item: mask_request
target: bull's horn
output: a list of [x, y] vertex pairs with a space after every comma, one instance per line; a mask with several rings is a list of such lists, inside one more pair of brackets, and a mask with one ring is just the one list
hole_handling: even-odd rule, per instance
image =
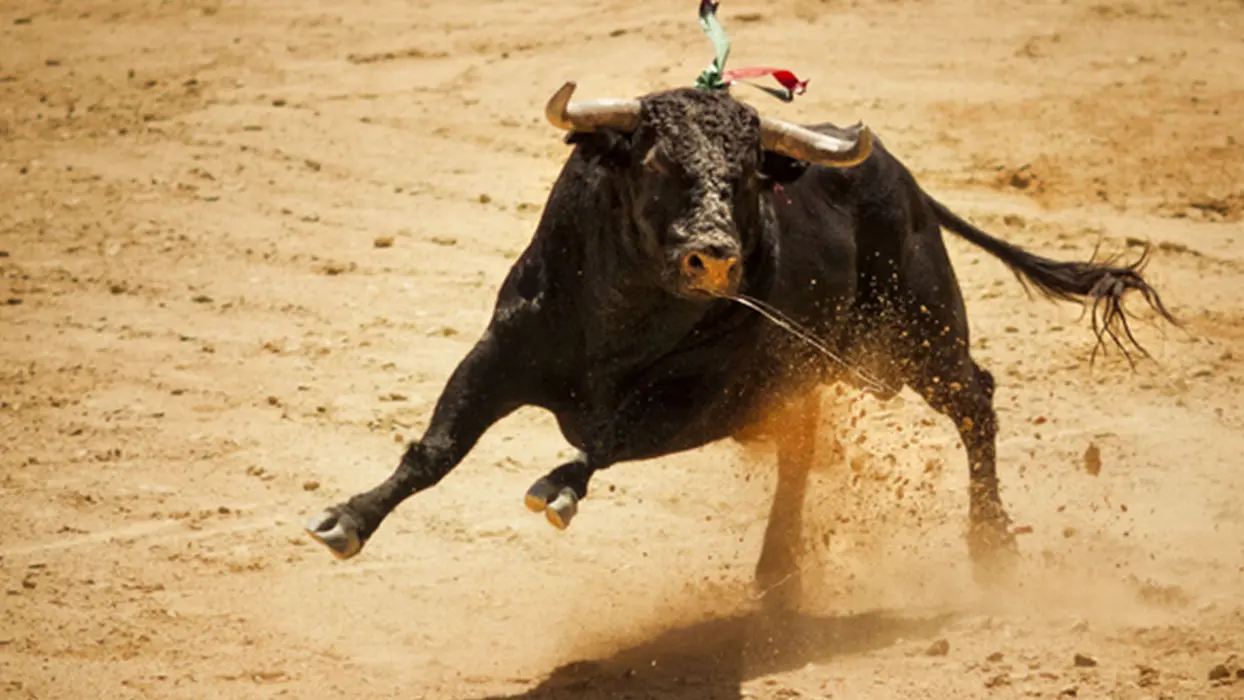
[[761, 116], [762, 143], [765, 148], [793, 158], [827, 166], [844, 168], [855, 166], [867, 159], [872, 152], [873, 138], [870, 130], [861, 124], [839, 130], [840, 135], [823, 133], [783, 121]]
[[608, 127], [627, 132], [634, 131], [638, 124], [640, 111], [640, 101], [633, 99], [611, 99], [570, 102], [577, 83], [568, 80], [548, 101], [545, 112], [546, 118], [556, 127], [563, 130], [586, 132], [601, 127]]

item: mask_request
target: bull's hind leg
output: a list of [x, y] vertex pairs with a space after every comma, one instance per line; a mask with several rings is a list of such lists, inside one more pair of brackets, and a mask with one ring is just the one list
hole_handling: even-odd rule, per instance
[[930, 406], [953, 421], [964, 444], [969, 462], [969, 549], [978, 575], [991, 574], [1011, 561], [1015, 543], [1008, 516], [1000, 498], [996, 464], [997, 420], [993, 405], [994, 381], [990, 373], [976, 364], [970, 354], [969, 322], [963, 299], [933, 211], [926, 206], [910, 209], [912, 220], [903, 225], [912, 226], [903, 236], [902, 250], [895, 251], [893, 272], [880, 267], [874, 272], [884, 293], [875, 315], [892, 324], [888, 330], [888, 353], [897, 363], [904, 382], [922, 396]]
[[906, 382], [926, 399], [929, 405], [953, 421], [965, 446], [969, 462], [969, 551], [979, 573], [987, 573], [1007, 562], [1015, 548], [1010, 519], [1001, 501], [996, 466], [996, 443], [997, 427], [996, 414], [993, 406], [994, 380], [991, 374], [973, 362], [963, 339], [942, 337], [936, 345], [950, 351], [927, 359]]
[[780, 413], [771, 430], [777, 446], [778, 479], [760, 557], [755, 572], [756, 585], [764, 599], [785, 607], [797, 603], [802, 593], [800, 570], [802, 519], [808, 476], [814, 459], [816, 434], [820, 407], [817, 394], [812, 392]]

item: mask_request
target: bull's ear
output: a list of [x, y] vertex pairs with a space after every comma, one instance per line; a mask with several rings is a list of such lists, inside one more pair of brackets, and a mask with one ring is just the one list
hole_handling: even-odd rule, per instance
[[809, 166], [807, 162], [795, 159], [772, 151], [764, 150], [760, 170], [760, 174], [763, 180], [776, 184], [788, 184], [793, 182], [803, 175]]
[[631, 165], [632, 155], [632, 146], [629, 135], [607, 128], [599, 128], [591, 132], [570, 132], [565, 139], [566, 144], [578, 146], [582, 156], [589, 162], [597, 162], [612, 169], [625, 169]]

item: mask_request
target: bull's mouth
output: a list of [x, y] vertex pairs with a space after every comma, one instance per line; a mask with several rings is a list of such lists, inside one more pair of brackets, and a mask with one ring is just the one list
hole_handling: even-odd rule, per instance
[[689, 300], [703, 302], [719, 299], [727, 299], [736, 296], [740, 286], [735, 280], [719, 285], [702, 285], [683, 283], [678, 285], [677, 291], [678, 295]]
[[716, 299], [721, 299], [730, 298], [737, 295], [739, 285], [735, 283], [718, 286], [701, 286], [682, 284], [679, 290], [680, 295], [691, 300], [698, 301], [708, 301]]
[[680, 295], [690, 300], [704, 302], [724, 298], [731, 296], [730, 292], [722, 290], [711, 290], [689, 287], [685, 287], [680, 290]]

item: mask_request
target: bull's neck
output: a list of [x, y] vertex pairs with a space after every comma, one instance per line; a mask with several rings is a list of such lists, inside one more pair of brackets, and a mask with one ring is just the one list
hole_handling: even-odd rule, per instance
[[585, 237], [583, 244], [585, 278], [583, 300], [586, 323], [585, 350], [593, 362], [622, 371], [650, 363], [677, 347], [715, 305], [725, 302], [697, 302], [673, 296], [656, 284], [650, 261], [643, 261], [628, 243], [634, 239], [633, 223], [622, 213], [623, 209], [610, 218], [611, 225], [601, 227], [594, 236]]

